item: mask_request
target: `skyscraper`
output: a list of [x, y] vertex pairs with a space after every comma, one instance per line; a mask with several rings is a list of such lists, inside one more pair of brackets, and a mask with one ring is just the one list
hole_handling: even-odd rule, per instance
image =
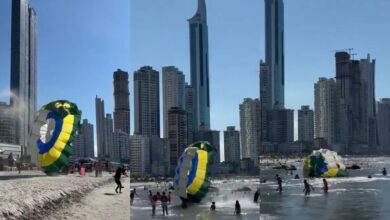
[[187, 116], [186, 111], [178, 107], [173, 107], [168, 110], [168, 120], [167, 129], [169, 143], [170, 155], [170, 161], [171, 173], [173, 173], [177, 163], [177, 161], [184, 150], [187, 146], [188, 141], [187, 138], [188, 133], [187, 132]]
[[190, 62], [191, 84], [194, 90], [193, 96], [194, 100], [193, 105], [193, 130], [198, 131], [200, 126], [207, 129], [210, 129], [210, 106], [209, 73], [209, 68], [208, 37], [208, 32], [205, 0], [198, 0], [198, 8], [194, 16], [188, 20], [189, 24], [190, 48]]
[[278, 109], [274, 109], [269, 111], [267, 111], [267, 120], [268, 124], [266, 125], [268, 128], [268, 142], [276, 144], [288, 143], [292, 143], [294, 140], [294, 111], [290, 109], [286, 109], [282, 108]]
[[104, 119], [104, 137], [106, 153], [108, 154], [108, 158], [112, 158], [114, 154], [113, 149], [113, 132], [114, 132], [112, 115], [110, 114], [106, 114], [106, 116]]
[[[36, 65], [37, 61], [36, 54], [36, 23], [35, 19], [36, 15], [34, 10], [28, 6], [28, 0], [12, 0], [12, 7], [11, 30], [11, 76], [10, 85], [12, 96], [11, 94], [10, 103], [15, 111], [17, 116], [15, 120], [16, 138], [17, 142], [24, 147], [27, 146], [29, 131], [30, 130], [34, 119], [36, 108], [36, 104], [37, 70]], [[31, 148], [27, 148], [27, 154], [32, 155], [36, 153], [36, 150]]]
[[336, 84], [335, 80], [332, 78], [328, 79], [323, 77], [322, 76], [314, 86], [314, 110], [315, 118], [314, 116], [315, 134], [315, 138], [324, 138], [328, 144], [333, 144], [335, 141], [335, 135], [336, 129], [335, 131], [336, 103], [336, 92], [335, 88]]
[[96, 96], [95, 99], [96, 122], [96, 128], [97, 150], [97, 154], [99, 158], [104, 158], [108, 156], [108, 152], [106, 151], [105, 138], [105, 120], [104, 116], [105, 116], [104, 104], [104, 100], [101, 99]]
[[77, 157], [89, 157], [94, 158], [94, 136], [93, 125], [89, 123], [87, 119], [83, 119], [82, 124], [81, 122], [80, 128], [74, 142], [73, 143], [74, 156]]
[[266, 103], [261, 107], [267, 110], [272, 108], [276, 105], [284, 107], [284, 37], [284, 5], [283, 0], [265, 0], [265, 64], [268, 68], [267, 84], [266, 88]]
[[188, 145], [192, 143], [194, 139], [193, 120], [193, 112], [192, 114], [193, 106], [193, 87], [189, 85], [186, 82], [185, 89], [185, 108], [187, 115], [187, 135], [188, 141], [187, 145]]
[[234, 163], [238, 165], [240, 164], [240, 132], [236, 130], [234, 126], [228, 126], [224, 132], [224, 144], [225, 160], [223, 161]]
[[149, 137], [155, 135], [160, 137], [160, 113], [159, 90], [159, 72], [155, 70], [149, 66], [145, 66], [134, 72], [134, 111], [135, 129], [134, 134], [141, 135], [145, 135]]
[[314, 140], [314, 114], [313, 110], [310, 109], [309, 106], [301, 106], [301, 108], [298, 112], [298, 140], [303, 142], [310, 143], [312, 144]]
[[170, 108], [174, 107], [178, 107], [184, 110], [185, 106], [185, 93], [184, 89], [185, 83], [185, 78], [183, 73], [173, 66], [162, 67], [162, 71], [163, 97], [163, 115], [164, 133], [164, 137], [168, 139], [168, 112]]
[[14, 111], [13, 111], [11, 106], [6, 104], [5, 102], [0, 102], [0, 143], [16, 144], [16, 140], [15, 127], [14, 129], [15, 123], [14, 119], [15, 121]]
[[122, 163], [129, 163], [130, 158], [129, 145], [129, 138], [130, 136], [125, 132], [119, 129], [116, 129], [113, 133], [113, 142], [112, 147], [113, 155], [112, 157], [114, 161]]
[[130, 136], [129, 142], [130, 148], [130, 163], [131, 171], [133, 175], [136, 174], [140, 175], [149, 174], [151, 170], [150, 151], [150, 141], [148, 137], [144, 135], [135, 135], [137, 134]]
[[119, 129], [128, 134], [130, 134], [130, 115], [129, 88], [128, 73], [119, 69], [113, 73], [114, 83], [114, 106], [115, 104], [114, 111], [114, 126], [115, 130]]
[[389, 153], [390, 151], [390, 98], [383, 98], [378, 103], [377, 122], [378, 120], [378, 140], [380, 146], [381, 152], [382, 153]]
[[259, 99], [245, 98], [243, 102], [239, 107], [240, 111], [240, 127], [241, 129], [240, 133], [241, 137], [241, 158], [250, 158], [252, 161], [257, 163], [258, 159], [260, 143], [260, 131], [259, 133], [260, 127], [260, 122], [259, 118], [260, 114], [260, 103]]
[[375, 150], [375, 146], [377, 142], [375, 111], [375, 83], [375, 60], [371, 60], [368, 54], [367, 59], [355, 60], [350, 60], [350, 54], [346, 52], [335, 52], [336, 64], [336, 88], [337, 104], [336, 121], [336, 142], [341, 145], [341, 150], [345, 153], [359, 153], [363, 152], [370, 153]]

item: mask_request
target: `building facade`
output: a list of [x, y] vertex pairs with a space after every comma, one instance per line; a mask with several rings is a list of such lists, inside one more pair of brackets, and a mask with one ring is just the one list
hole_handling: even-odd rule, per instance
[[260, 141], [260, 122], [259, 118], [260, 114], [260, 103], [259, 99], [245, 98], [243, 102], [239, 107], [240, 113], [240, 124], [241, 154], [241, 158], [250, 158], [254, 162], [256, 162], [259, 155]]
[[12, 5], [11, 32], [11, 70], [10, 85], [11, 91], [10, 104], [13, 108], [16, 116], [14, 120], [15, 126], [16, 142], [26, 149], [27, 155], [32, 155], [35, 153], [34, 149], [27, 147], [28, 145], [29, 130], [32, 128], [32, 124], [34, 120], [36, 110], [37, 92], [37, 69], [36, 36], [36, 13], [28, 4], [28, 0], [13, 0]]
[[188, 19], [189, 25], [190, 49], [190, 62], [191, 84], [193, 88], [193, 111], [192, 109], [194, 131], [198, 131], [200, 126], [210, 129], [210, 105], [209, 72], [209, 64], [208, 41], [208, 30], [205, 0], [198, 0], [198, 8], [195, 14], [192, 18]]
[[188, 129], [187, 120], [187, 115], [186, 111], [178, 107], [174, 107], [168, 110], [168, 135], [170, 154], [170, 161], [171, 173], [174, 173], [174, 169], [176, 168], [177, 162], [181, 154], [182, 154], [188, 143], [188, 136], [187, 127]]
[[89, 157], [93, 158], [95, 157], [94, 150], [94, 134], [93, 125], [89, 123], [87, 119], [83, 119], [75, 139], [73, 143], [73, 149], [75, 158], [76, 157]]
[[113, 155], [111, 157], [113, 161], [121, 163], [129, 163], [130, 161], [130, 157], [129, 136], [125, 131], [124, 133], [121, 129], [117, 129], [113, 132], [112, 137], [113, 141], [112, 148]]
[[119, 129], [126, 133], [130, 136], [130, 107], [129, 94], [130, 96], [129, 88], [128, 73], [119, 69], [113, 73], [114, 83], [114, 126], [115, 130]]
[[183, 73], [173, 66], [162, 67], [163, 101], [163, 117], [164, 133], [164, 137], [167, 138], [168, 136], [168, 110], [173, 107], [178, 107], [184, 109], [185, 107], [185, 77]]
[[109, 156], [105, 158], [111, 159], [109, 160], [113, 159], [114, 152], [113, 151], [113, 134], [114, 130], [113, 125], [113, 119], [111, 114], [106, 114], [106, 116], [104, 119], [104, 134], [105, 148], [108, 155]]
[[335, 90], [336, 83], [333, 78], [328, 79], [323, 77], [321, 77], [314, 86], [314, 112], [315, 138], [321, 138], [325, 139], [328, 144], [332, 144], [335, 143], [335, 134], [336, 130], [335, 125], [336, 121], [336, 88]]
[[227, 162], [236, 163], [238, 166], [240, 163], [240, 158], [241, 160], [240, 151], [240, 132], [236, 130], [234, 126], [228, 126], [224, 132], [224, 148], [225, 156], [224, 161]]
[[301, 110], [298, 110], [298, 141], [304, 142], [309, 144], [312, 145], [314, 140], [314, 111], [309, 108], [311, 107], [307, 106], [301, 106]]
[[275, 109], [267, 111], [267, 119], [268, 125], [267, 123], [269, 137], [268, 138], [268, 142], [275, 144], [292, 143], [294, 140], [294, 110], [288, 109], [276, 109], [275, 107]]
[[148, 137], [144, 135], [132, 135], [129, 140], [130, 152], [130, 162], [131, 172], [134, 176], [134, 174], [139, 175], [145, 175], [150, 173], [151, 172], [150, 149], [150, 142]]
[[140, 135], [153, 136], [160, 136], [160, 112], [159, 89], [159, 72], [155, 70], [149, 66], [145, 66], [134, 72], [134, 104], [135, 108], [134, 112], [135, 128], [134, 134]]
[[185, 110], [187, 114], [187, 141], [188, 139], [187, 145], [193, 143], [194, 137], [193, 115], [193, 111], [192, 113], [193, 107], [193, 87], [189, 85], [186, 82], [185, 89]]
[[266, 102], [262, 107], [267, 110], [273, 108], [274, 104], [283, 107], [284, 107], [284, 37], [284, 5], [283, 0], [265, 0], [265, 64], [268, 69], [266, 92], [267, 97]]
[[379, 149], [379, 153], [384, 153], [389, 154], [390, 152], [390, 98], [384, 98], [379, 101], [378, 104], [377, 120], [378, 122], [378, 140], [380, 148]]
[[11, 106], [6, 104], [5, 102], [0, 102], [0, 143], [15, 144], [17, 143], [16, 137], [15, 122], [15, 116]]
[[340, 151], [347, 153], [367, 153], [375, 151], [377, 140], [376, 128], [375, 93], [374, 95], [375, 87], [374, 83], [375, 73], [375, 60], [371, 60], [368, 54], [367, 59], [357, 60], [352, 60], [349, 53], [345, 52], [335, 52], [336, 68], [336, 103], [337, 107], [336, 116], [336, 131], [335, 140], [340, 146]]
[[97, 154], [99, 158], [105, 158], [109, 155], [106, 149], [105, 140], [105, 117], [104, 104], [104, 100], [101, 99], [96, 96], [95, 98], [95, 102], [96, 122], [96, 129], [97, 149]]

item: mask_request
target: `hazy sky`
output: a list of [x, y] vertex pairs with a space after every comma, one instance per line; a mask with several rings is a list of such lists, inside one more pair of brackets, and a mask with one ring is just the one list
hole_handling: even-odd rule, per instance
[[[185, 73], [187, 82], [189, 79], [189, 53], [188, 18], [192, 17], [196, 10], [197, 4], [196, 0], [53, 0], [30, 0], [37, 13], [38, 43], [38, 106], [56, 99], [68, 99], [77, 103], [83, 111], [83, 117], [95, 124], [95, 94], [105, 99], [106, 112], [112, 112], [113, 104], [112, 72], [119, 68], [129, 72], [130, 76], [131, 110], [131, 129], [133, 133], [133, 72], [144, 65], [149, 65], [161, 72], [161, 67], [167, 65], [175, 65]], [[390, 89], [386, 86], [390, 79], [390, 23], [390, 0], [317, 0], [285, 0], [285, 76], [286, 80], [285, 95], [286, 107], [297, 110], [301, 105], [309, 105], [313, 107], [313, 86], [320, 76], [335, 77], [334, 50], [354, 47], [355, 58], [364, 58], [368, 53], [377, 60], [376, 69], [376, 98], [390, 97]], [[264, 0], [206, 0], [209, 34], [211, 114], [211, 128], [222, 131], [229, 125], [239, 126], [239, 105], [245, 97], [257, 98], [259, 94], [259, 60], [264, 58]], [[0, 0], [0, 91], [9, 90], [10, 24], [11, 0]], [[0, 97], [0, 101], [8, 101], [8, 97]]]

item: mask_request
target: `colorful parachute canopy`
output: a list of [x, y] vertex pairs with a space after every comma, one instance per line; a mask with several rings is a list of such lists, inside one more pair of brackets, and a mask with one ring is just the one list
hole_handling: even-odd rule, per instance
[[314, 150], [310, 155], [305, 158], [304, 165], [303, 169], [305, 177], [344, 177], [348, 175], [346, 168], [343, 162], [341, 157], [336, 152], [325, 149], [318, 150]]
[[77, 105], [68, 101], [60, 100], [49, 103], [42, 107], [38, 112], [30, 134], [29, 146], [32, 147], [38, 148], [38, 159], [44, 172], [48, 174], [59, 172], [61, 168], [68, 164], [68, 158], [72, 153], [71, 143], [80, 124], [81, 112], [77, 107]]
[[208, 191], [210, 184], [208, 180], [208, 172], [209, 167], [212, 162], [213, 156], [216, 151], [208, 142], [195, 142], [187, 147], [182, 154], [178, 160], [178, 164], [175, 171], [174, 186], [175, 184], [175, 193], [183, 199], [187, 199], [194, 202], [200, 202], [203, 197], [205, 196]]

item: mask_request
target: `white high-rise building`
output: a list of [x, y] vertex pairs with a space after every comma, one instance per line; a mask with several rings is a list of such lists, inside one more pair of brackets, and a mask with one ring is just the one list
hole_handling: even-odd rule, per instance
[[113, 119], [111, 114], [106, 114], [106, 116], [104, 119], [104, 137], [106, 151], [108, 154], [108, 158], [111, 159], [112, 159], [114, 153], [113, 150], [113, 131], [114, 133], [113, 126]]
[[245, 98], [242, 104], [240, 104], [240, 111], [241, 145], [241, 158], [251, 158], [253, 162], [258, 161], [259, 150], [260, 144], [260, 118], [259, 120], [260, 114], [260, 103], [259, 99]]
[[163, 97], [163, 116], [164, 134], [164, 138], [168, 138], [168, 110], [174, 107], [178, 107], [184, 110], [185, 100], [185, 95], [184, 91], [185, 81], [185, 77], [183, 73], [173, 66], [162, 67], [162, 75]]
[[75, 139], [72, 144], [73, 148], [74, 156], [77, 157], [89, 157], [93, 158], [95, 157], [94, 152], [94, 134], [93, 125], [89, 123], [87, 119], [83, 119]]
[[116, 129], [113, 133], [113, 141], [112, 150], [113, 154], [111, 158], [114, 161], [122, 163], [129, 163], [130, 156], [129, 149], [129, 135], [125, 132], [120, 129]]
[[150, 149], [150, 139], [145, 135], [132, 135], [129, 140], [130, 150], [130, 165], [132, 174], [137, 174], [142, 175], [151, 173]]

